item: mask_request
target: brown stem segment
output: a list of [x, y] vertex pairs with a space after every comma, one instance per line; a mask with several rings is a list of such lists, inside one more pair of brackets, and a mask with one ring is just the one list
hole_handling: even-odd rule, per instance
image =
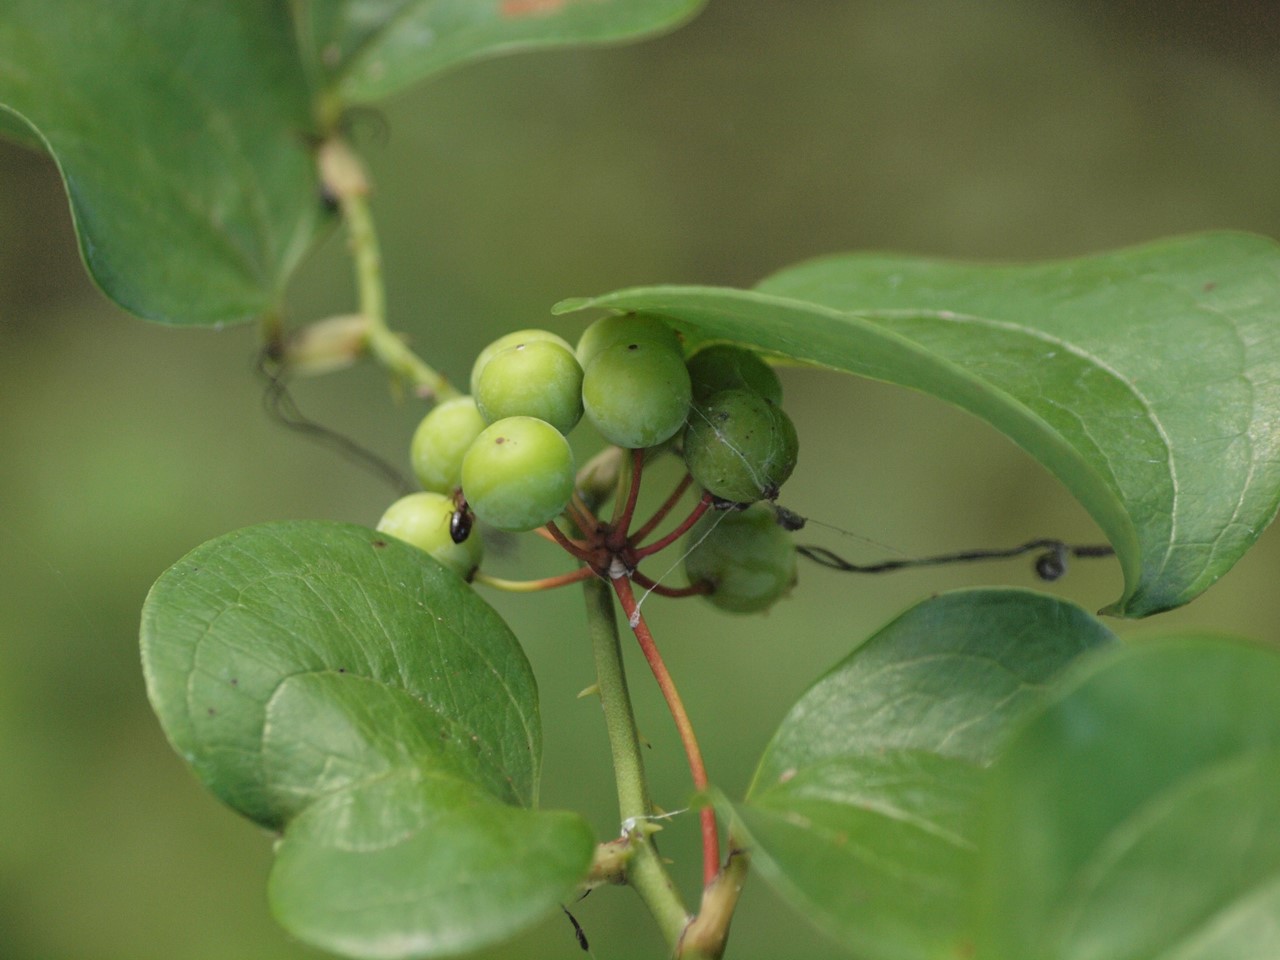
[[711, 506], [713, 501], [710, 493], [705, 493], [688, 517], [671, 532], [648, 546], [639, 548], [634, 552], [638, 560], [660, 551], [675, 541], [692, 527]]
[[680, 598], [711, 593], [712, 585], [706, 582], [701, 582], [680, 588], [665, 586], [637, 571], [633, 571], [632, 576], [634, 582], [649, 591], [665, 597], [674, 598]]
[[[626, 576], [612, 580], [613, 585], [629, 624], [642, 650], [667, 704], [686, 754], [695, 790], [705, 792], [709, 784], [702, 755], [691, 723], [679, 694], [637, 605], [630, 581]], [[703, 867], [704, 885], [712, 883], [719, 871], [719, 838], [714, 808], [707, 806], [700, 811], [703, 846]]]
[[631, 524], [638, 498], [644, 462], [644, 449], [634, 449], [632, 453], [632, 465], [626, 501], [621, 504], [612, 521], [612, 531], [609, 537], [608, 545], [616, 551], [626, 544], [628, 537], [628, 530]]
[[671, 511], [693, 482], [692, 474], [686, 473], [673, 492], [646, 523], [630, 537], [631, 541], [636, 544], [642, 543]]
[[579, 541], [571, 539], [561, 531], [554, 521], [549, 521], [544, 528], [551, 536], [553, 540], [574, 557], [585, 562], [590, 558], [585, 544]]

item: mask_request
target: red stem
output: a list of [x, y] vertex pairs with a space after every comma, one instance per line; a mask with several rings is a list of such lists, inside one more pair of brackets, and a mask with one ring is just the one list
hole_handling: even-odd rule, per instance
[[660, 551], [675, 541], [697, 522], [712, 504], [712, 497], [710, 493], [704, 493], [702, 497], [689, 516], [674, 530], [654, 543], [636, 550], [635, 555], [637, 561]]
[[649, 591], [665, 597], [678, 598], [705, 594], [711, 591], [711, 585], [706, 582], [701, 582], [680, 588], [665, 586], [637, 571], [633, 571], [632, 578], [639, 585]]
[[589, 556], [586, 543], [571, 539], [565, 535], [553, 521], [549, 521], [544, 528], [550, 534], [552, 539], [573, 556], [584, 562], [588, 562]]
[[608, 543], [609, 547], [614, 550], [620, 549], [627, 541], [627, 535], [634, 513], [639, 493], [644, 460], [644, 449], [634, 449], [632, 453], [632, 468], [626, 500], [614, 517]]
[[[612, 582], [630, 626], [638, 641], [670, 711], [686, 754], [695, 790], [704, 792], [709, 785], [704, 763], [693, 728], [678, 692], [639, 609], [629, 579], [620, 576]], [[700, 812], [702, 830], [704, 885], [709, 885], [719, 873], [719, 839], [714, 807], [706, 806]]]
[[673, 492], [646, 523], [630, 537], [631, 541], [637, 544], [642, 542], [670, 512], [691, 484], [693, 479], [691, 474], [686, 473]]

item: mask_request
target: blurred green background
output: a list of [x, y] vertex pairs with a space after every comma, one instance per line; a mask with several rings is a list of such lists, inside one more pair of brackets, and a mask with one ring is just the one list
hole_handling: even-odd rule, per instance
[[[820, 253], [860, 248], [1003, 260], [1075, 255], [1185, 231], [1229, 226], [1280, 237], [1280, 14], [1272, 2], [1203, 4], [1033, 0], [867, 2], [715, 0], [701, 18], [673, 35], [627, 48], [519, 56], [470, 66], [395, 101], [360, 129], [378, 185], [392, 323], [452, 377], [464, 379], [475, 351], [510, 327], [547, 324], [555, 300], [651, 281], [749, 284], [778, 267]], [[165, 742], [145, 700], [136, 647], [138, 609], [153, 578], [190, 548], [220, 533], [265, 519], [307, 517], [374, 523], [393, 492], [360, 468], [279, 428], [263, 416], [252, 329], [177, 332], [130, 319], [94, 290], [81, 269], [57, 172], [48, 160], [0, 145], [0, 912], [0, 955], [9, 960], [310, 957], [269, 920], [263, 895], [271, 842], [205, 794]], [[1096, 541], [1097, 529], [1052, 478], [991, 429], [925, 396], [821, 372], [786, 371], [787, 404], [802, 434], [802, 460], [782, 502], [817, 521], [801, 535], [859, 560], [1012, 544], [1038, 535]], [[1026, 562], [859, 578], [806, 567], [794, 596], [763, 618], [724, 618], [698, 602], [650, 604], [651, 622], [697, 723], [714, 780], [738, 795], [785, 709], [817, 675], [899, 611], [932, 592], [980, 582], [1036, 586]], [[545, 717], [544, 804], [584, 809], [605, 838], [618, 830], [599, 709], [575, 695], [592, 681], [577, 592], [493, 600], [525, 642], [541, 686]], [[1188, 608], [1146, 623], [1112, 625], [1129, 636], [1196, 625], [1278, 641], [1280, 536], [1271, 531], [1226, 580]], [[394, 403], [378, 371], [362, 368], [298, 387], [304, 410], [401, 464], [420, 406]], [[840, 953], [755, 881], [735, 922], [731, 958], [822, 957]], [[664, 950], [629, 892], [603, 889], [574, 908], [600, 960], [662, 956]], [[638, 661], [633, 679], [658, 803], [680, 808], [687, 792], [683, 760], [660, 702]], [[348, 310], [354, 301], [339, 240], [331, 237], [299, 274], [289, 305], [298, 322]], [[1095, 609], [1119, 595], [1119, 575], [1110, 560], [1078, 563], [1053, 591]], [[567, 920], [558, 915], [491, 957], [570, 958], [580, 955]], [[496, 557], [496, 570], [518, 576], [565, 569], [556, 553], [511, 541]], [[695, 832], [684, 816], [663, 838], [683, 882], [696, 884]]]

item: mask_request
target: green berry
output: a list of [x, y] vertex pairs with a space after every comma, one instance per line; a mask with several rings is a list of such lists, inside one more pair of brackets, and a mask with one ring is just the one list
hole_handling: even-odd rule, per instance
[[384, 513], [377, 526], [377, 530], [404, 541], [424, 551], [465, 579], [470, 580], [482, 560], [483, 546], [481, 537], [474, 534], [461, 543], [454, 543], [449, 526], [456, 507], [452, 498], [436, 492], [421, 492], [406, 496], [393, 503]]
[[798, 444], [794, 426], [781, 408], [749, 390], [729, 389], [718, 393], [692, 408], [684, 438], [684, 455], [687, 467], [697, 483], [716, 497], [736, 503], [748, 503], [763, 499], [773, 499], [794, 468], [798, 451]]
[[540, 329], [532, 328], [512, 332], [498, 338], [483, 348], [474, 361], [470, 377], [470, 394], [476, 395], [480, 373], [490, 360], [500, 352], [523, 343], [538, 341], [548, 341], [557, 343], [572, 353], [574, 348], [566, 340], [554, 333]]
[[796, 549], [789, 535], [776, 521], [773, 510], [763, 504], [756, 504], [742, 511], [708, 513], [694, 526], [687, 536], [689, 551], [685, 559], [685, 569], [691, 583], [709, 583], [713, 589], [706, 598], [717, 607], [734, 613], [751, 613], [765, 610], [790, 591], [797, 578]]
[[582, 394], [586, 416], [608, 441], [628, 449], [639, 449], [660, 444], [680, 431], [687, 418], [691, 396], [689, 376], [680, 353], [668, 345], [650, 340], [619, 342], [600, 352], [589, 364], [584, 375]]
[[499, 529], [515, 532], [530, 530], [543, 525], [560, 514], [569, 500], [574, 488], [574, 459], [567, 440], [554, 426], [536, 418], [517, 416], [495, 422], [480, 434], [464, 458], [462, 469], [462, 488], [468, 503], [479, 519]]
[[582, 370], [571, 351], [554, 341], [527, 341], [503, 350], [492, 357], [483, 368], [477, 382], [476, 403], [486, 422], [491, 423], [513, 416], [528, 416], [547, 421], [567, 435], [582, 416]]
[[664, 321], [652, 315], [640, 314], [623, 314], [603, 317], [590, 325], [581, 336], [576, 347], [576, 355], [579, 362], [585, 369], [593, 359], [606, 349], [619, 343], [647, 340], [663, 344], [677, 351], [681, 351], [681, 341], [675, 331]]
[[421, 421], [412, 438], [410, 449], [410, 457], [413, 470], [425, 490], [445, 494], [450, 493], [461, 483], [461, 466], [464, 455], [486, 424], [473, 399], [467, 396], [444, 401], [431, 410]]
[[782, 404], [782, 390], [780, 381], [774, 370], [753, 351], [730, 344], [715, 344], [698, 351], [687, 361], [695, 402], [701, 401], [725, 389], [749, 389], [776, 404]]

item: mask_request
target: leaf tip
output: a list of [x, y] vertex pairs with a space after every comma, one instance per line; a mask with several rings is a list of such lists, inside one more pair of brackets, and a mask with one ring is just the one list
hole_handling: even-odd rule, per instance
[[557, 316], [578, 311], [584, 309], [593, 303], [593, 298], [581, 297], [572, 297], [557, 302], [551, 309], [551, 314]]

